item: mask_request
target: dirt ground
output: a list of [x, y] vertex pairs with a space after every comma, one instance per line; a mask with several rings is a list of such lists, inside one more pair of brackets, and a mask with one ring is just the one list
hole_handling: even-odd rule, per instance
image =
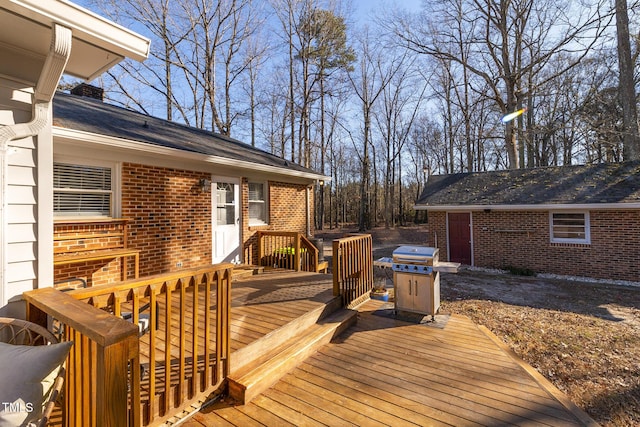
[[[603, 426], [640, 426], [640, 286], [624, 286], [599, 282], [581, 282], [567, 278], [557, 279], [511, 275], [503, 272], [477, 269], [463, 269], [457, 274], [441, 274], [441, 312], [462, 314], [487, 327], [594, 419]], [[374, 243], [374, 258], [389, 256], [399, 244], [424, 244], [426, 235], [419, 228], [410, 227], [397, 229], [376, 229], [371, 231]], [[325, 248], [330, 247], [330, 240], [353, 230], [334, 230], [317, 235], [325, 239]]]

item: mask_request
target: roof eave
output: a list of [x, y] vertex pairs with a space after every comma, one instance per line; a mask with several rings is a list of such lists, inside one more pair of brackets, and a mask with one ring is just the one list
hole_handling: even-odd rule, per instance
[[516, 205], [432, 205], [418, 204], [414, 205], [414, 210], [435, 211], [460, 212], [493, 210], [498, 211], [538, 211], [561, 210], [609, 210], [632, 209], [640, 209], [640, 202], [620, 202], [618, 203], [592, 203], [572, 204], [562, 203], [554, 204], [550, 203], [546, 204], [538, 204], [526, 205], [522, 204]]
[[[150, 49], [150, 40], [130, 30], [66, 0], [10, 0], [2, 4], [2, 8], [25, 18], [44, 27], [50, 27], [56, 23], [72, 30], [74, 42], [74, 48], [66, 72], [75, 76], [88, 80], [92, 80], [107, 69], [113, 66], [125, 58], [131, 58], [141, 62], [148, 57]], [[92, 52], [93, 67], [87, 67], [86, 58], [88, 52]]]
[[52, 133], [54, 137], [61, 138], [83, 144], [92, 144], [106, 147], [123, 149], [146, 154], [172, 158], [228, 166], [247, 170], [263, 172], [306, 179], [313, 181], [330, 181], [331, 177], [320, 174], [294, 170], [290, 170], [285, 168], [205, 154], [160, 146], [152, 144], [82, 131], [52, 126]]

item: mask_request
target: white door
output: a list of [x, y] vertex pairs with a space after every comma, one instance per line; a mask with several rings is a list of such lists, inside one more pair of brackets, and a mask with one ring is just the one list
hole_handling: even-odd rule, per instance
[[212, 236], [213, 240], [212, 245], [212, 263], [228, 262], [241, 263], [240, 235], [240, 199], [239, 195], [240, 183], [239, 179], [226, 177], [213, 177], [212, 182]]

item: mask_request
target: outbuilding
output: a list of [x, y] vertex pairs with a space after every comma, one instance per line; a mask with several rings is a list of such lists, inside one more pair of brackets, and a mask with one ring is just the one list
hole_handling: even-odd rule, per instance
[[430, 176], [415, 209], [428, 211], [428, 244], [440, 248], [440, 258], [473, 266], [562, 275], [631, 281], [640, 281], [640, 161], [573, 166], [564, 166]]

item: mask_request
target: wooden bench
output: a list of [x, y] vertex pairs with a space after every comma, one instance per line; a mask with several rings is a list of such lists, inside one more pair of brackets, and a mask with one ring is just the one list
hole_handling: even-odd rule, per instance
[[102, 260], [121, 258], [123, 259], [122, 267], [123, 277], [127, 279], [127, 257], [134, 256], [134, 278], [139, 278], [139, 255], [140, 251], [135, 249], [107, 249], [88, 253], [58, 254], [54, 255], [54, 266], [68, 264], [78, 263]]

